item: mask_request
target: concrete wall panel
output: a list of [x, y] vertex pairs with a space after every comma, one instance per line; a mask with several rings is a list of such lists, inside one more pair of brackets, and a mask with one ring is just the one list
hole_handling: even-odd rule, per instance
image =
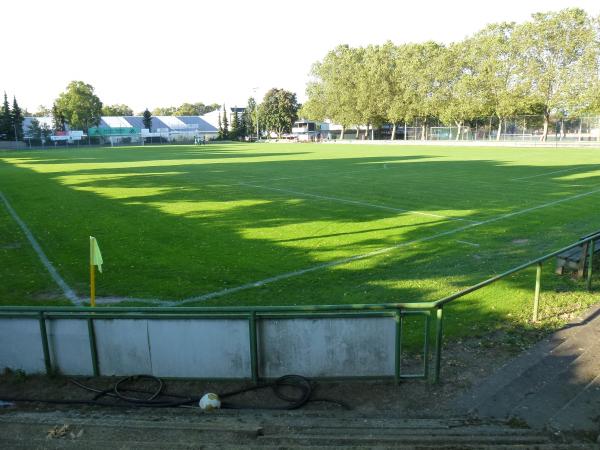
[[355, 376], [388, 376], [394, 374], [395, 360], [394, 362], [395, 325], [394, 318], [333, 318], [261, 320], [259, 330], [259, 349], [261, 364], [261, 376], [278, 377], [287, 374], [295, 374], [314, 377]]
[[144, 319], [98, 319], [94, 320], [96, 336], [99, 370], [102, 375], [116, 375], [149, 374], [153, 373], [149, 347], [148, 326], [148, 320]]
[[87, 320], [64, 319], [62, 320], [47, 320], [47, 329], [50, 353], [53, 367], [59, 370], [60, 373], [72, 375], [93, 375], [93, 369], [88, 334]]
[[45, 372], [45, 367], [39, 323], [37, 319], [22, 319], [8, 318], [6, 319], [0, 319], [0, 369], [9, 368], [13, 370], [22, 370], [28, 373], [40, 373]]
[[250, 378], [250, 360], [248, 320], [192, 319], [194, 320], [157, 320], [149, 322], [150, 347], [152, 360], [153, 374], [157, 376], [184, 377], [231, 378]]

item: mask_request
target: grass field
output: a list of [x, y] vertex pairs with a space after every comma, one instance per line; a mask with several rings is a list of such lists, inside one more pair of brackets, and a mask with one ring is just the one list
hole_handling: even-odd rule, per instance
[[[142, 304], [151, 299], [189, 305], [235, 305], [371, 303], [434, 300], [575, 241], [580, 236], [600, 229], [600, 149], [504, 148], [290, 144], [215, 144], [204, 146], [157, 146], [0, 153], [0, 191], [28, 227], [59, 274], [83, 298], [88, 290], [88, 235], [97, 236], [105, 259], [104, 273], [99, 276], [98, 295], [121, 304]], [[19, 227], [0, 201], [0, 304], [69, 304], [39, 260]], [[473, 322], [522, 321], [529, 315], [533, 280], [532, 271], [526, 271], [466, 298], [451, 307], [464, 313], [457, 329]], [[598, 299], [582, 292], [580, 283], [552, 275], [551, 263], [546, 265], [544, 277], [546, 312], [578, 309]]]

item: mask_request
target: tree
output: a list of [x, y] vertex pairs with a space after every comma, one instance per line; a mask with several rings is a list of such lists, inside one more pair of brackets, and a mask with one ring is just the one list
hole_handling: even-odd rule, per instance
[[46, 108], [44, 105], [39, 105], [36, 112], [34, 114], [33, 112], [33, 117], [48, 117], [52, 115], [52, 113], [51, 109]]
[[151, 133], [152, 127], [152, 115], [150, 111], [146, 108], [143, 113], [142, 116], [142, 121], [144, 128], [148, 129]]
[[231, 129], [230, 134], [230, 138], [234, 140], [238, 139], [240, 136], [240, 121], [239, 116], [237, 111], [237, 107], [235, 107], [232, 119]]
[[0, 113], [0, 138], [7, 140], [10, 140], [14, 134], [14, 130], [11, 130], [11, 126], [12, 122], [10, 108], [6, 92], [4, 92], [4, 99]]
[[69, 125], [71, 129], [81, 129], [87, 131], [90, 126], [98, 126], [102, 112], [102, 103], [98, 97], [94, 94], [94, 87], [81, 81], [72, 81], [67, 87], [66, 91], [60, 94], [55, 103], [58, 114], [62, 115]]
[[221, 116], [220, 110], [218, 116], [218, 132], [217, 139], [222, 140], [224, 136], [223, 130], [223, 126]]
[[525, 83], [532, 103], [540, 104], [544, 118], [544, 129], [540, 140], [547, 140], [549, 121], [551, 113], [572, 109], [573, 105], [584, 101], [588, 86], [597, 80], [599, 67], [598, 55], [599, 49], [597, 32], [593, 21], [584, 10], [577, 8], [569, 8], [557, 12], [537, 13], [533, 15], [533, 20], [518, 26], [514, 34], [520, 52], [519, 69]]
[[223, 109], [222, 128], [222, 139], [228, 139], [229, 137], [229, 124], [227, 114], [226, 106], [224, 105], [223, 104]]
[[152, 110], [152, 115], [157, 116], [172, 116], [175, 114], [176, 108], [174, 107], [158, 107]]
[[280, 138], [282, 133], [291, 131], [292, 124], [297, 118], [297, 114], [299, 107], [295, 94], [291, 92], [281, 89], [273, 88], [267, 92], [259, 108], [259, 112], [261, 119], [265, 125], [265, 128], [269, 131], [277, 133]]
[[14, 131], [13, 138], [16, 140], [23, 140], [23, 124], [24, 118], [21, 110], [17, 102], [16, 97], [13, 97], [13, 106], [11, 116], [11, 127]]
[[112, 105], [107, 105], [102, 107], [102, 116], [133, 116], [133, 110], [128, 106], [124, 104], [116, 104]]
[[66, 120], [64, 116], [57, 106], [54, 102], [52, 109], [52, 119], [53, 127], [55, 131], [65, 131], [66, 127]]
[[258, 113], [256, 102], [254, 98], [250, 97], [248, 100], [243, 116], [243, 125], [246, 135], [252, 135], [257, 128], [257, 111]]

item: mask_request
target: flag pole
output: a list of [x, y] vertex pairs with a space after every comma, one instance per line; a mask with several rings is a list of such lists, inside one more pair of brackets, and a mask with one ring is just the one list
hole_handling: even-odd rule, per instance
[[94, 238], [90, 237], [90, 305], [95, 308], [95, 277], [94, 256], [94, 250], [93, 239]]

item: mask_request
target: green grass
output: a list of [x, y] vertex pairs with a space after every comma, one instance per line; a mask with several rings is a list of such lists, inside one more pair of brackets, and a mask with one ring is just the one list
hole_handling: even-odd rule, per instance
[[[32, 231], [61, 275], [82, 297], [88, 290], [88, 235], [97, 236], [105, 261], [105, 272], [98, 278], [98, 296], [140, 299], [183, 300], [390, 247], [400, 246], [378, 255], [305, 273], [187, 305], [268, 305], [368, 303], [435, 300], [567, 244], [600, 227], [600, 153], [597, 149], [440, 147], [286, 144], [217, 144], [205, 146], [169, 146], [0, 153], [0, 189]], [[0, 304], [45, 304], [64, 300], [33, 252], [23, 234], [2, 206], [0, 210]], [[525, 272], [456, 302], [448, 327], [459, 335], [482, 321], [486, 328], [513, 322], [523, 324], [530, 313], [534, 275]], [[575, 306], [582, 308], [594, 301], [594, 296], [582, 292], [582, 284], [554, 276], [549, 262], [544, 271], [544, 306], [551, 317], [558, 317]], [[578, 198], [492, 221], [498, 217], [586, 193]], [[459, 231], [463, 227], [481, 221], [489, 222]], [[122, 304], [140, 304], [136, 299]]]

